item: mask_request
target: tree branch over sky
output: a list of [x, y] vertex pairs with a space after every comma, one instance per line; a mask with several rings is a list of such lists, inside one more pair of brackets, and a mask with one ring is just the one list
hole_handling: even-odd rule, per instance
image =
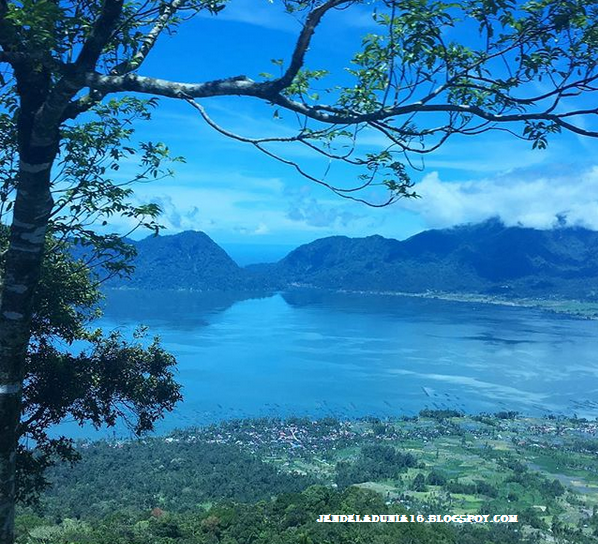
[[[337, 85], [334, 74], [306, 68], [306, 59], [317, 29], [327, 13], [342, 9], [362, 9], [360, 1], [332, 0], [310, 9], [308, 3], [286, 3], [289, 11], [307, 12], [304, 23], [286, 67], [280, 61], [281, 75], [260, 81], [244, 75], [204, 82], [185, 83], [138, 75], [129, 70], [116, 70], [86, 74], [86, 85], [100, 97], [117, 92], [134, 92], [174, 98], [201, 99], [217, 96], [243, 96], [261, 99], [275, 107], [293, 112], [300, 116], [296, 141], [309, 142], [330, 159], [344, 160], [335, 150], [335, 143], [345, 147], [349, 139], [355, 156], [355, 143], [347, 128], [359, 126], [380, 133], [390, 143], [381, 156], [370, 155], [356, 160], [357, 165], [375, 167], [378, 173], [388, 169], [388, 154], [410, 165], [409, 154], [427, 154], [439, 148], [452, 134], [475, 135], [492, 130], [507, 131], [544, 149], [551, 133], [566, 131], [589, 137], [598, 137], [598, 128], [587, 126], [586, 119], [596, 119], [598, 109], [574, 100], [597, 91], [595, 2], [570, 3], [544, 2], [523, 4], [509, 1], [494, 3], [465, 2], [458, 9], [442, 2], [378, 2], [372, 16], [381, 31], [364, 36], [361, 49], [347, 69], [355, 85]], [[387, 183], [392, 195], [376, 205], [388, 203], [411, 193], [407, 175], [396, 184]], [[472, 36], [464, 43], [449, 41], [447, 37], [458, 27]], [[321, 86], [329, 80], [331, 84], [322, 92], [311, 91], [314, 84]], [[154, 43], [157, 30], [154, 26], [149, 42]], [[285, 158], [299, 172], [299, 164]], [[344, 192], [351, 189], [328, 183]], [[164, 12], [158, 26], [165, 25]]]
[[[313, 182], [323, 184], [338, 195], [374, 206], [385, 206], [401, 198], [416, 197], [409, 173], [412, 157], [433, 152], [454, 135], [474, 136], [492, 130], [506, 131], [543, 149], [551, 134], [565, 131], [588, 137], [598, 137], [596, 94], [598, 90], [598, 3], [594, 0], [461, 0], [455, 4], [436, 0], [280, 0], [279, 4], [302, 24], [290, 54], [280, 61], [278, 51], [272, 51], [275, 75], [266, 73], [270, 65], [260, 74], [233, 74], [222, 79], [204, 80], [199, 73], [194, 83], [170, 80], [162, 74], [141, 74], [157, 43], [197, 14], [216, 15], [228, 6], [226, 0], [90, 0], [86, 2], [35, 0], [0, 0], [0, 125], [7, 128], [0, 151], [2, 220], [10, 223], [10, 237], [4, 254], [0, 308], [0, 544], [13, 544], [15, 468], [27, 357], [31, 336], [35, 292], [40, 280], [46, 240], [56, 235], [67, 238], [74, 233], [93, 247], [107, 241], [95, 232], [93, 223], [118, 214], [130, 217], [150, 216], [146, 224], [153, 228], [157, 208], [133, 208], [125, 203], [128, 193], [115, 186], [102, 162], [108, 156], [117, 162], [128, 152], [101, 144], [97, 164], [90, 153], [70, 171], [66, 166], [73, 141], [86, 141], [81, 114], [107, 116], [106, 107], [117, 117], [127, 115], [110, 101], [130, 92], [191, 102], [195, 114], [221, 134], [249, 144]], [[282, 111], [291, 112], [293, 136], [283, 139], [265, 135], [242, 135], [217, 124], [207, 112], [209, 98], [226, 96], [258, 101], [271, 107], [274, 118]], [[364, 35], [359, 49], [348, 65], [325, 70], [312, 53], [322, 25], [338, 25], [340, 11], [348, 15], [370, 13], [374, 30]], [[338, 183], [317, 175], [272, 149], [270, 145], [305, 145], [327, 163], [336, 162], [354, 167], [352, 178]], [[158, 173], [160, 160], [167, 154], [165, 149], [148, 143], [140, 160], [148, 172]], [[364, 153], [359, 139], [365, 132], [376, 133], [384, 143], [374, 151]], [[196, 50], [180, 52], [190, 66], [201, 51], [200, 34]], [[141, 105], [128, 95], [120, 104], [135, 110]], [[66, 168], [69, 183], [65, 190], [60, 173]], [[126, 139], [127, 132], [116, 132], [116, 140]], [[108, 144], [101, 131], [93, 134]]]

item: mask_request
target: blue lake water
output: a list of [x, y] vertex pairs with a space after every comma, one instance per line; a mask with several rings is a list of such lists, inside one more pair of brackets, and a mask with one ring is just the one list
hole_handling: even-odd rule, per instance
[[120, 328], [128, 334], [139, 323], [147, 324], [178, 359], [178, 380], [183, 384], [185, 401], [160, 425], [161, 430], [239, 417], [295, 415], [353, 417], [374, 415], [382, 417], [416, 413], [423, 408], [452, 408], [468, 412], [514, 410], [527, 414], [576, 414], [582, 417], [598, 417], [598, 321], [579, 320], [535, 310], [474, 303], [462, 303], [405, 297], [295, 292], [255, 298], [231, 295], [116, 291], [109, 293], [104, 317], [99, 324], [106, 329]]

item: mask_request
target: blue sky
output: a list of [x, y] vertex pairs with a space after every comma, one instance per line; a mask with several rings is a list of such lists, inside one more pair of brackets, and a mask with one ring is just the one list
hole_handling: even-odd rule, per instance
[[[222, 136], [206, 125], [188, 104], [162, 98], [151, 123], [138, 125], [140, 138], [166, 142], [175, 154], [186, 156], [186, 164], [176, 166], [176, 177], [136, 186], [136, 199], [157, 202], [163, 207], [165, 234], [191, 229], [204, 231], [219, 243], [226, 245], [255, 244], [292, 246], [330, 235], [366, 236], [375, 234], [402, 239], [425, 229], [443, 227], [500, 216], [506, 223], [550, 229], [559, 214], [566, 215], [569, 223], [598, 229], [598, 142], [566, 133], [552, 138], [547, 150], [532, 150], [531, 145], [504, 133], [494, 132], [472, 138], [456, 137], [426, 159], [424, 171], [411, 173], [422, 199], [405, 201], [380, 210], [344, 200], [298, 176], [291, 168], [276, 163], [256, 150]], [[182, 25], [175, 37], [163, 37], [144, 66], [141, 74], [183, 81], [201, 81], [242, 74], [258, 79], [260, 72], [274, 72], [270, 59], [289, 58], [300, 24], [267, 0], [234, 0], [218, 17], [202, 15]], [[318, 30], [306, 63], [311, 68], [326, 68], [341, 76], [349, 58], [359, 49], [360, 35], [375, 29], [366, 10], [349, 10], [331, 15]], [[283, 120], [274, 120], [270, 108], [251, 99], [218, 98], [201, 101], [211, 116], [228, 129], [252, 137], [289, 133], [292, 115], [283, 113]], [[324, 171], [328, 163], [304, 150], [289, 148], [286, 153], [316, 174]], [[332, 172], [340, 182], [350, 183], [357, 173], [339, 167]], [[375, 149], [382, 143], [378, 135], [365, 134], [364, 149]]]

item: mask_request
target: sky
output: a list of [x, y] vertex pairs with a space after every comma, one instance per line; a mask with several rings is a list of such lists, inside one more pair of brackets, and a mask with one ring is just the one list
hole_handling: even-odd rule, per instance
[[[201, 230], [226, 247], [258, 246], [284, 248], [332, 235], [359, 237], [377, 234], [401, 240], [428, 228], [441, 228], [499, 217], [507, 224], [549, 229], [565, 217], [567, 224], [598, 230], [598, 141], [570, 134], [554, 135], [546, 150], [533, 150], [530, 144], [503, 132], [493, 132], [474, 137], [455, 137], [426, 158], [421, 171], [410, 171], [420, 198], [403, 200], [387, 208], [375, 209], [339, 198], [330, 191], [302, 178], [290, 167], [277, 163], [253, 148], [214, 132], [187, 103], [162, 98], [151, 122], [137, 125], [140, 139], [166, 142], [174, 154], [186, 157], [186, 163], [175, 165], [175, 176], [135, 187], [136, 200], [161, 204], [166, 235], [186, 230]], [[182, 25], [175, 36], [162, 38], [144, 65], [140, 74], [188, 82], [204, 81], [243, 74], [258, 80], [260, 72], [275, 72], [271, 59], [289, 59], [300, 24], [267, 0], [234, 0], [216, 17], [202, 14]], [[325, 68], [342, 78], [349, 59], [359, 48], [361, 35], [376, 29], [368, 12], [347, 10], [327, 17], [318, 30], [306, 61], [310, 68]], [[212, 117], [229, 130], [252, 137], [290, 134], [294, 116], [281, 112], [282, 119], [273, 119], [272, 109], [252, 98], [209, 98], [200, 101]], [[327, 161], [303, 149], [292, 147], [276, 149], [318, 176], [327, 170]], [[333, 165], [330, 176], [341, 184], [355, 183], [356, 171]], [[377, 134], [363, 134], [363, 150], [378, 150], [383, 143]]]

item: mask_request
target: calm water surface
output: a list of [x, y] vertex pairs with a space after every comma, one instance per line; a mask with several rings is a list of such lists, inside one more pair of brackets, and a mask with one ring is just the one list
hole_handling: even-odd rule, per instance
[[178, 380], [184, 385], [184, 403], [162, 424], [162, 430], [178, 426], [200, 424], [234, 417], [294, 415], [356, 417], [367, 415], [387, 416], [416, 413], [423, 408], [453, 408], [469, 412], [511, 410], [537, 415], [552, 413], [598, 417], [598, 322], [572, 319], [535, 310], [470, 303], [460, 303], [404, 297], [295, 292], [255, 298], [231, 295], [207, 295], [188, 293], [143, 293], [116, 291], [109, 294], [104, 318], [99, 323], [106, 329], [118, 328], [129, 334], [136, 324], [142, 323], [161, 336], [164, 345], [179, 361]]

